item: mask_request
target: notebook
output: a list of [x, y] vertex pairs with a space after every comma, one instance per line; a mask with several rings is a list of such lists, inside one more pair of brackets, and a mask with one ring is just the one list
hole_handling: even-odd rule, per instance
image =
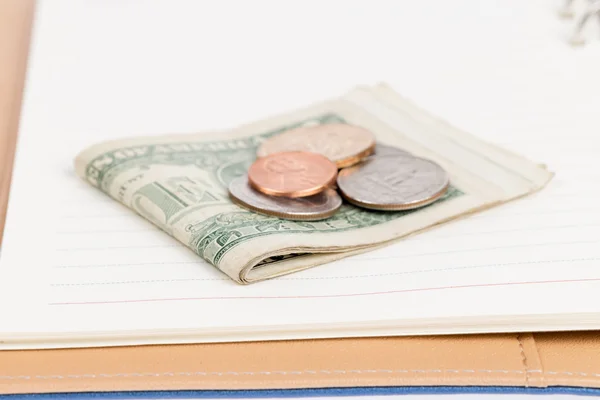
[[0, 264], [0, 303], [20, 305], [6, 308], [0, 330], [0, 349], [272, 340], [394, 335], [450, 334], [593, 329], [600, 327], [600, 305], [589, 301], [600, 288], [600, 272], [597, 267], [600, 256], [600, 208], [596, 200], [598, 189], [589, 183], [598, 173], [589, 168], [596, 156], [595, 138], [547, 140], [546, 132], [503, 136], [503, 146], [520, 148], [522, 153], [540, 155], [559, 175], [545, 190], [530, 197], [432, 230], [379, 249], [249, 287], [238, 286], [178, 242], [111, 199], [85, 185], [72, 171], [72, 157], [83, 144], [107, 139], [103, 132], [50, 135], [27, 114], [35, 106], [36, 74], [26, 95], [24, 117], [18, 144]]
[[[375, 251], [251, 287], [239, 287], [176, 242], [111, 200], [87, 187], [71, 170], [73, 155], [90, 143], [133, 134], [134, 118], [117, 130], [95, 129], [93, 123], [84, 129], [82, 120], [51, 101], [66, 83], [34, 65], [48, 55], [41, 35], [33, 46], [33, 63], [29, 75], [0, 266], [0, 304], [20, 304], [5, 309], [0, 334], [3, 348], [56, 347], [182, 342], [313, 338], [376, 335], [437, 334], [536, 330], [597, 329], [600, 306], [592, 301], [600, 286], [597, 187], [593, 184], [599, 173], [593, 168], [598, 146], [594, 128], [575, 122], [568, 136], [562, 127], [521, 131], [478, 129], [474, 133], [508, 149], [547, 163], [557, 175], [545, 190], [533, 196]], [[185, 129], [198, 131], [207, 129], [200, 116]], [[103, 106], [88, 97], [85, 110]], [[43, 197], [48, 205], [42, 208], [36, 200]], [[241, 114], [231, 119], [242, 121]], [[591, 105], [595, 95], [588, 94]]]
[[[81, 398], [129, 398], [251, 397], [341, 395], [368, 395], [400, 393], [437, 394], [462, 393], [507, 393], [598, 394], [591, 387], [600, 387], [600, 365], [596, 356], [599, 336], [597, 332], [565, 333], [544, 334], [444, 336], [415, 338], [411, 337], [309, 341], [226, 344], [117, 347], [112, 348], [0, 351], [0, 394], [7, 394], [10, 399], [31, 398], [34, 393], [40, 397]], [[0, 96], [1, 151], [5, 155], [0, 166], [2, 196], [0, 218], [4, 218], [19, 107], [24, 56], [19, 47], [27, 48], [28, 19], [31, 3], [19, 0], [4, 4], [3, 15], [17, 24], [0, 24], [11, 33], [0, 38], [10, 38], [17, 46], [0, 46], [6, 59], [16, 58], [19, 62], [3, 64], [0, 70], [0, 82], [13, 82]], [[278, 374], [224, 374], [222, 369], [233, 365], [243, 372], [276, 370]], [[241, 365], [239, 361], [250, 361], [249, 365]], [[309, 369], [303, 374], [297, 374], [304, 368]], [[281, 374], [287, 367], [290, 374]], [[198, 369], [201, 359], [203, 370]], [[528, 386], [547, 387], [541, 389]]]

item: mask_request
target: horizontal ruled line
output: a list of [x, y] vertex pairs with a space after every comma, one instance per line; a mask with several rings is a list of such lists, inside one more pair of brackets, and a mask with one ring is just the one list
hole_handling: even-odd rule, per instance
[[396, 259], [417, 257], [433, 255], [443, 255], [457, 253], [466, 253], [480, 251], [498, 250], [514, 248], [534, 247], [538, 247], [562, 245], [585, 244], [596, 243], [600, 243], [600, 240], [594, 240], [590, 241], [557, 242], [525, 244], [502, 246], [475, 248], [457, 250], [439, 251], [427, 253], [421, 253], [397, 256], [375, 257], [360, 257], [347, 259], [347, 261], [356, 261], [360, 262], [368, 260], [387, 259]]
[[157, 298], [126, 300], [101, 301], [79, 302], [63, 302], [47, 303], [51, 306], [82, 305], [96, 305], [155, 302], [190, 301], [223, 300], [256, 300], [279, 299], [339, 298], [360, 297], [420, 292], [465, 289], [488, 287], [497, 287], [552, 284], [563, 283], [576, 283], [595, 282], [600, 281], [600, 278], [589, 278], [585, 279], [559, 280], [492, 283], [487, 283], [468, 285], [445, 286], [422, 288], [356, 293], [321, 295], [276, 296], [227, 296], [221, 297], [217, 296], [174, 298]]
[[166, 262], [161, 262], [139, 263], [124, 263], [102, 264], [93, 264], [85, 265], [87, 264], [67, 265], [57, 265], [51, 267], [53, 268], [106, 268], [115, 267], [144, 266], [167, 265], [186, 265], [184, 264], [196, 265], [207, 264], [203, 261], [190, 261], [178, 262], [168, 261]]
[[114, 218], [131, 217], [140, 218], [140, 216], [133, 212], [127, 212], [129, 213], [111, 214], [107, 214], [85, 215], [63, 215], [59, 218], [64, 219], [93, 219], [98, 218], [102, 219], [107, 218]]
[[[565, 214], [578, 214], [584, 212], [600, 212], [600, 206], [594, 206], [592, 207], [581, 207], [564, 209], [546, 210], [538, 208], [515, 212], [503, 211], [502, 214], [490, 213], [489, 211], [481, 213], [474, 214], [468, 217], [469, 220], [475, 219], [507, 217], [526, 215], [542, 215]], [[132, 211], [131, 212], [110, 214], [109, 213], [84, 215], [86, 214], [77, 215], [72, 214], [60, 216], [60, 219], [97, 219], [120, 218], [124, 217], [137, 219], [144, 218]]]
[[62, 235], [69, 235], [74, 234], [72, 235], [89, 234], [104, 234], [125, 233], [129, 233], [152, 232], [164, 232], [158, 228], [140, 228], [138, 229], [132, 229], [114, 230], [110, 230], [80, 231], [58, 231], [55, 233]]
[[[600, 261], [600, 258], [593, 257], [591, 258], [571, 259], [549, 260], [539, 260], [522, 262], [483, 264], [459, 266], [455, 267], [426, 269], [375, 274], [352, 275], [340, 276], [306, 277], [282, 277], [278, 280], [293, 280], [297, 281], [306, 280], [326, 280], [374, 278], [425, 273], [450, 271], [481, 268], [519, 266], [524, 265], [539, 265], [596, 261]], [[107, 285], [139, 284], [173, 282], [207, 281], [222, 280], [229, 280], [229, 278], [182, 278], [180, 279], [167, 279], [145, 280], [123, 281], [93, 282], [71, 283], [54, 283], [49, 286], [55, 287], [84, 286]], [[170, 263], [157, 263], [167, 265]], [[121, 264], [126, 266], [128, 264]]]
[[508, 233], [527, 232], [543, 230], [556, 230], [572, 228], [587, 227], [600, 227], [600, 223], [593, 223], [591, 224], [575, 224], [556, 226], [546, 226], [526, 228], [514, 229], [502, 229], [490, 231], [475, 231], [456, 233], [452, 233], [440, 235], [424, 236], [420, 235], [416, 235], [411, 238], [411, 240], [434, 240], [439, 238], [471, 236], [476, 235], [484, 235], [500, 233]]
[[119, 246], [97, 247], [92, 247], [70, 248], [59, 248], [55, 251], [65, 252], [78, 251], [93, 251], [116, 250], [122, 250], [141, 249], [158, 248], [181, 247], [186, 247], [182, 244], [172, 244], [168, 245], [151, 245], [129, 246]]
[[[564, 245], [581, 244], [600, 243], [600, 240], [590, 240], [592, 241], [553, 242], [513, 245], [465, 249], [457, 250], [441, 251], [430, 253], [422, 253], [399, 256], [375, 257], [362, 257], [354, 259], [351, 258], [347, 261], [355, 261], [374, 260], [384, 258], [388, 258], [392, 259], [423, 256], [430, 255], [456, 253], [463, 253], [475, 251], [493, 250], [513, 248], [532, 247], [540, 247], [547, 246]], [[98, 247], [74, 248], [69, 248], [57, 249], [57, 251], [63, 251], [67, 252], [72, 251], [93, 251], [116, 250], [132, 250], [154, 248], [185, 247], [183, 244], [174, 244], [172, 245], [152, 245], [130, 246]]]
[[[501, 229], [489, 231], [474, 231], [444, 235], [429, 236], [415, 235], [413, 240], [420, 239], [431, 240], [448, 236], [456, 237], [478, 235], [501, 233], [508, 233], [523, 232], [543, 230], [554, 230], [584, 227], [600, 227], [600, 223], [593, 223], [587, 224], [583, 223], [581, 224], [575, 224], [547, 226], [541, 226], [512, 229]], [[103, 234], [126, 233], [157, 232], [165, 232], [158, 228], [140, 228], [138, 229], [108, 230], [82, 231], [58, 231], [57, 234], [62, 234], [67, 235], [71, 234], [75, 235], [84, 234]], [[502, 218], [505, 216], [498, 215], [497, 218]]]
[[567, 214], [576, 214], [592, 212], [600, 212], [600, 207], [595, 206], [593, 207], [588, 207], [584, 208], [582, 207], [566, 209], [548, 210], [538, 209], [528, 210], [516, 212], [510, 212], [494, 213], [486, 212], [472, 215], [468, 217], [469, 220], [478, 219], [476, 220], [485, 219], [504, 218], [508, 217], [530, 215], [544, 215]]

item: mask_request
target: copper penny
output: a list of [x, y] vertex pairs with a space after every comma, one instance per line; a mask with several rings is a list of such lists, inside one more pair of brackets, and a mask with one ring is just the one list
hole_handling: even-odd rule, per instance
[[334, 184], [337, 176], [337, 168], [335, 164], [320, 154], [298, 151], [277, 153], [258, 159], [251, 165], [248, 171], [248, 179], [251, 186], [261, 192], [272, 196], [297, 197], [309, 196], [323, 191]]
[[368, 130], [358, 126], [338, 123], [296, 128], [286, 131], [265, 141], [257, 151], [258, 158], [284, 151], [305, 151], [322, 154], [330, 160], [336, 163], [338, 168], [344, 168], [356, 164], [374, 152], [376, 144], [374, 135]]

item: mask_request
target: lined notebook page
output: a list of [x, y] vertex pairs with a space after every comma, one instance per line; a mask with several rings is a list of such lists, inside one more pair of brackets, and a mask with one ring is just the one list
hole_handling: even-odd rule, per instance
[[[482, 330], [493, 329], [494, 317], [528, 318], [498, 329], [545, 328], [544, 315], [561, 314], [565, 329], [570, 322], [569, 314], [597, 311], [598, 304], [584, 302], [600, 289], [600, 210], [597, 187], [588, 183], [599, 173], [588, 170], [597, 153], [587, 144], [562, 141], [514, 140], [506, 145], [542, 155], [559, 172], [548, 188], [531, 197], [439, 228], [385, 248], [262, 283], [246, 286], [238, 285], [170, 237], [125, 208], [76, 178], [66, 162], [69, 152], [61, 153], [52, 161], [45, 154], [45, 147], [32, 142], [33, 136], [26, 136], [20, 146], [2, 261], [5, 305], [21, 297], [19, 310], [3, 327], [3, 333], [21, 331], [34, 334], [79, 332], [86, 335], [100, 330], [129, 335], [135, 330], [210, 329], [238, 331], [236, 337], [253, 330], [268, 330], [261, 337], [302, 337], [361, 334], [361, 327], [396, 320], [396, 325], [413, 333], [428, 332], [430, 325], [443, 324], [445, 319], [455, 321], [439, 328], [443, 332], [469, 331], [473, 317]], [[348, 328], [345, 333], [314, 327], [315, 332], [277, 332], [295, 329], [287, 325], [324, 324]], [[46, 159], [46, 170], [27, 167], [26, 159]], [[25, 312], [34, 319], [18, 318]]]
[[[3, 315], [0, 334], [6, 348], [18, 337], [21, 347], [39, 337], [65, 338], [57, 346], [79, 345], [71, 337], [97, 338], [90, 344], [180, 341], [171, 334], [206, 333], [201, 340], [292, 338], [376, 334], [454, 333], [483, 331], [600, 328], [600, 305], [595, 299], [600, 290], [600, 173], [596, 167], [600, 147], [593, 121], [600, 98], [590, 90], [570, 105], [552, 98], [534, 113], [506, 110], [520, 130], [503, 129], [502, 111], [477, 107], [477, 100], [469, 103], [474, 112], [457, 113], [452, 123], [463, 124], [483, 137], [548, 165], [557, 175], [546, 189], [525, 199], [457, 221], [387, 247], [291, 275], [242, 287], [149, 223], [77, 178], [72, 170], [72, 160], [79, 150], [93, 142], [149, 132], [151, 124], [169, 124], [141, 109], [153, 109], [146, 95], [134, 88], [128, 96], [137, 96], [138, 104], [120, 100], [118, 94], [94, 97], [107, 83], [118, 89], [134, 78], [133, 70], [144, 65], [144, 48], [129, 75], [108, 71], [108, 77], [88, 80], [98, 61], [128, 51], [118, 35], [107, 37], [101, 50], [89, 44], [99, 40], [90, 15], [80, 15], [75, 23], [81, 35], [58, 35], [48, 27], [61, 21], [45, 6], [37, 33], [18, 148], [0, 267], [0, 297]], [[423, 97], [424, 103], [436, 106], [437, 93], [426, 94], [411, 87], [410, 79], [420, 79], [424, 86], [432, 77], [413, 77], [393, 86], [403, 95], [402, 85]], [[184, 122], [173, 116], [174, 126], [191, 132], [204, 126], [204, 116], [191, 112]], [[224, 110], [220, 118], [223, 128], [233, 121], [244, 122], [249, 113]], [[126, 35], [126, 23], [108, 13], [100, 19]], [[182, 85], [195, 74], [191, 70], [171, 79]], [[75, 49], [81, 60], [68, 64], [61, 59]], [[278, 106], [276, 101], [256, 107], [256, 115]], [[454, 102], [437, 105], [439, 111], [452, 114]], [[151, 21], [140, 19], [141, 31], [151, 34]], [[103, 120], [103, 107], [112, 109], [112, 120]], [[546, 71], [548, 79], [560, 76], [561, 71]], [[569, 90], [568, 83], [557, 83], [559, 89]], [[535, 77], [534, 69], [520, 72]], [[113, 100], [123, 108], [109, 108]], [[544, 88], [544, 81], [531, 83]], [[90, 86], [81, 90], [81, 81]]]

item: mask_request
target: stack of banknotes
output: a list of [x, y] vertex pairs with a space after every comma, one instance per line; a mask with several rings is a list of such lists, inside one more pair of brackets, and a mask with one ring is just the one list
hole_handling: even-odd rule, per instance
[[84, 150], [75, 157], [76, 172], [83, 179], [183, 243], [198, 255], [238, 283], [245, 284], [273, 278], [374, 249], [455, 219], [525, 196], [544, 187], [554, 175], [546, 167], [466, 133], [435, 117], [403, 98], [384, 83], [373, 87], [360, 86], [341, 96], [288, 113], [226, 131], [139, 137], [99, 143]]

